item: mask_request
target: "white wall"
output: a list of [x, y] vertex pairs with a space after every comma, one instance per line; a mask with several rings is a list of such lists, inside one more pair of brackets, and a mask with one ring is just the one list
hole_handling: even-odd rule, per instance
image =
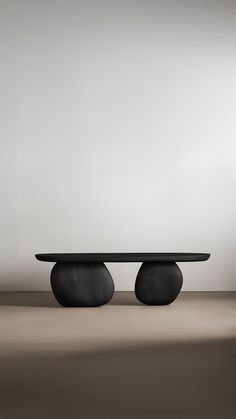
[[[24, 0], [18, 1], [4, 0], [0, 2], [1, 94], [1, 239], [0, 290], [49, 290], [49, 275], [51, 264], [37, 262], [33, 257], [35, 252], [74, 252], [159, 251], [212, 252], [212, 258], [206, 263], [179, 264], [185, 274], [185, 290], [236, 290], [236, 230], [235, 225], [236, 203], [236, 1], [215, 1], [140, 1], [86, 0], [76, 1]], [[138, 264], [108, 264], [118, 289], [132, 289]]]

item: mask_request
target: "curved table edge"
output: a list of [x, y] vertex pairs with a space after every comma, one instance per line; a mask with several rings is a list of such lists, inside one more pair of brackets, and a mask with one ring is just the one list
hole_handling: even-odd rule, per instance
[[154, 262], [159, 263], [170, 262], [198, 262], [207, 261], [210, 257], [211, 253], [187, 253], [179, 254], [175, 253], [159, 254], [159, 256], [156, 254], [145, 253], [141, 254], [128, 253], [124, 254], [114, 253], [98, 253], [91, 254], [93, 253], [76, 253], [72, 254], [68, 253], [62, 254], [48, 253], [43, 254], [35, 254], [35, 256], [38, 261], [49, 262], [55, 262], [68, 263], [72, 262], [83, 263], [97, 263], [101, 262], [108, 263], [137, 263]]

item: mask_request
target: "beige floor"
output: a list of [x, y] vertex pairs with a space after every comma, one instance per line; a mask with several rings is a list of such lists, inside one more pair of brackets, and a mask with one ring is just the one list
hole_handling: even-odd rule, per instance
[[232, 419], [236, 417], [236, 293], [182, 293], [172, 305], [163, 307], [150, 307], [139, 304], [132, 293], [117, 293], [110, 304], [99, 308], [62, 308], [57, 305], [51, 293], [0, 293], [0, 419], [132, 419]]

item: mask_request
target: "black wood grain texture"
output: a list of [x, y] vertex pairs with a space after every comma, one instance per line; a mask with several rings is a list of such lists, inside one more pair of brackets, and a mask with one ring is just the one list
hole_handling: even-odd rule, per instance
[[58, 262], [54, 266], [51, 272], [51, 284], [54, 295], [61, 306], [70, 307], [93, 307], [103, 305], [110, 301], [114, 292], [114, 282], [106, 266], [102, 263], [75, 263]]
[[175, 300], [179, 293], [181, 289], [183, 283], [183, 279], [181, 271], [176, 263], [172, 262], [166, 263], [152, 263], [143, 263], [139, 271], [136, 279], [135, 288], [135, 293], [138, 300], [143, 303], [149, 305], [166, 305], [171, 303]]

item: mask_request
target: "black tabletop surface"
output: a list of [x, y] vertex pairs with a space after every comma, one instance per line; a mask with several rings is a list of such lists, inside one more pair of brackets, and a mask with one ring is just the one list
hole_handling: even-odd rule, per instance
[[81, 262], [85, 263], [108, 262], [187, 262], [204, 261], [210, 258], [210, 253], [49, 253], [47, 254], [35, 254], [36, 258], [41, 261], [52, 262]]

